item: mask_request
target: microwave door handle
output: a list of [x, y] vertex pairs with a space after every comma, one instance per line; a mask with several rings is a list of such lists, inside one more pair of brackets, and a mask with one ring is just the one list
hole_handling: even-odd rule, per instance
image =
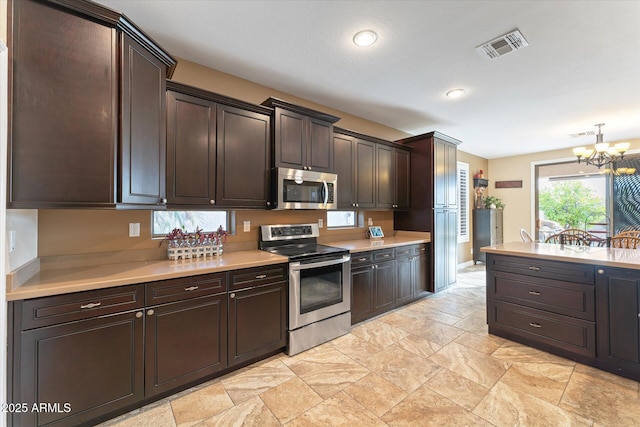
[[324, 195], [323, 199], [324, 201], [324, 205], [326, 206], [328, 202], [328, 185], [326, 181], [327, 180], [323, 180], [323, 189]]

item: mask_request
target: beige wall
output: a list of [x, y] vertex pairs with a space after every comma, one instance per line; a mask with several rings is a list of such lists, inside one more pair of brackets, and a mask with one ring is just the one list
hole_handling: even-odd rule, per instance
[[[468, 214], [469, 238], [469, 242], [458, 243], [458, 258], [457, 262], [460, 264], [472, 261], [473, 257], [472, 248], [473, 250], [473, 209], [475, 201], [475, 194], [473, 190], [473, 174], [479, 170], [482, 170], [486, 173], [488, 169], [488, 160], [459, 150], [458, 152], [457, 159], [459, 162], [463, 162], [469, 164], [469, 172], [470, 176], [469, 189], [469, 198], [468, 202], [469, 210]], [[460, 145], [463, 149], [464, 142]]]
[[[496, 196], [502, 199], [506, 205], [504, 212], [504, 238], [505, 242], [520, 240], [519, 229], [523, 228], [535, 235], [533, 226], [536, 217], [532, 215], [534, 199], [533, 188], [533, 168], [535, 164], [555, 160], [570, 160], [575, 159], [570, 148], [525, 155], [488, 160], [488, 177], [490, 181], [488, 193]], [[523, 188], [495, 189], [495, 181], [504, 181], [523, 180]], [[640, 139], [625, 141], [631, 143], [630, 151], [640, 150]], [[612, 144], [623, 141], [606, 141]]]

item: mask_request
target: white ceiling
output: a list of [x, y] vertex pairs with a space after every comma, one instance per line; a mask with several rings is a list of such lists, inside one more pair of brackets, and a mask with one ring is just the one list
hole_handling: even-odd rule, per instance
[[[413, 134], [436, 130], [463, 141], [462, 150], [488, 159], [595, 143], [595, 136], [573, 137], [569, 134], [598, 130], [593, 125], [602, 122], [605, 142], [640, 138], [640, 0], [627, 1], [326, 1], [98, 0], [102, 3], [125, 14], [173, 55]], [[518, 27], [530, 46], [493, 60], [483, 58], [474, 48]], [[358, 48], [351, 42], [355, 32], [367, 28], [377, 32], [380, 40], [370, 48]], [[455, 88], [466, 88], [465, 97], [449, 100], [444, 93]]]

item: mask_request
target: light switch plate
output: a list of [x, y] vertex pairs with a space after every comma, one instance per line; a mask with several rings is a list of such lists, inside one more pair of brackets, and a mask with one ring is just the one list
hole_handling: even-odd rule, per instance
[[245, 232], [249, 232], [250, 230], [250, 226], [251, 222], [249, 221], [243, 221], [243, 231]]
[[129, 223], [129, 237], [139, 237], [140, 235], [140, 223]]
[[323, 228], [323, 219], [318, 219], [318, 228]]

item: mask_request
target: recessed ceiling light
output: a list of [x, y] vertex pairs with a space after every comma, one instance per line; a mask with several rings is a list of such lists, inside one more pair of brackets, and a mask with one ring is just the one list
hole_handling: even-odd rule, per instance
[[363, 47], [371, 46], [375, 43], [377, 39], [377, 35], [374, 31], [370, 30], [364, 30], [355, 34], [353, 38], [353, 42], [358, 46]]
[[456, 98], [460, 97], [465, 94], [465, 89], [457, 88], [459, 89], [453, 89], [446, 93], [446, 96], [450, 98]]

